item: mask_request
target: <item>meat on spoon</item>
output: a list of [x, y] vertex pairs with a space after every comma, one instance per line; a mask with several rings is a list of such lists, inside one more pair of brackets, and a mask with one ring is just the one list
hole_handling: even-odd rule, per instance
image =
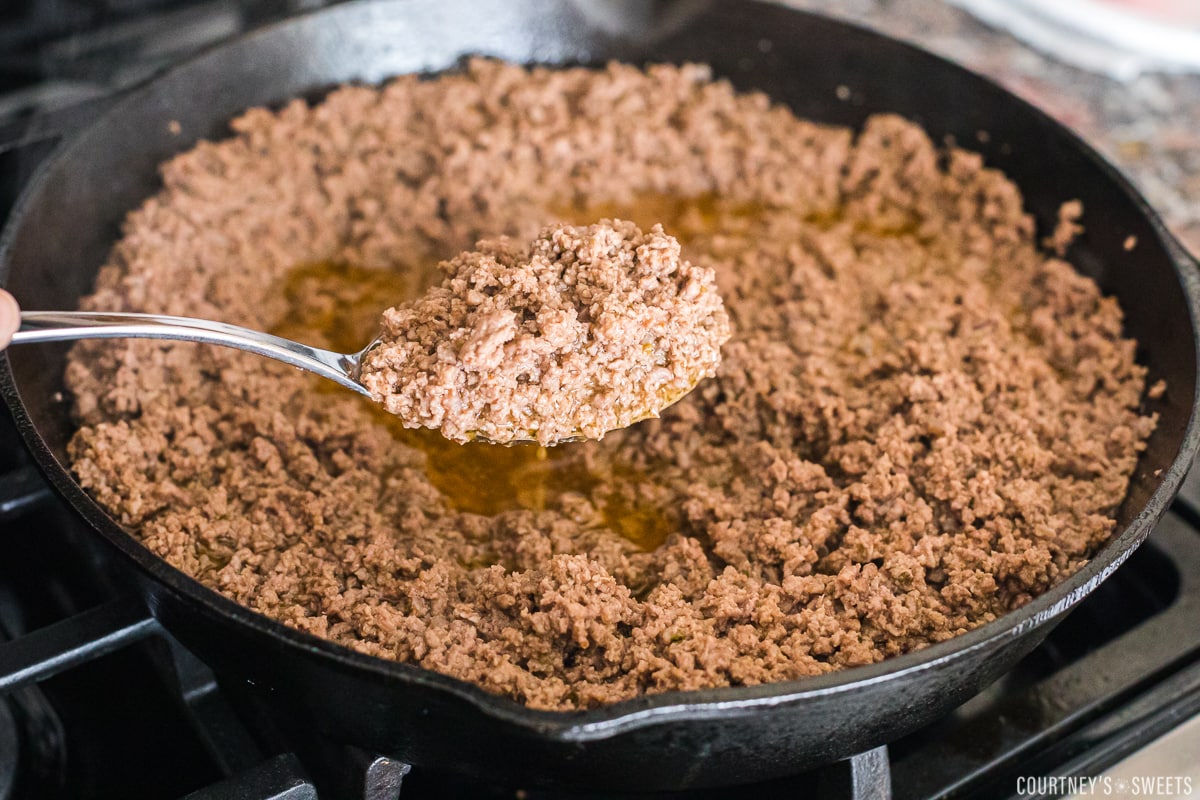
[[[380, 336], [358, 354], [335, 353], [245, 328], [208, 320], [147, 314], [78, 312], [20, 312], [21, 328], [11, 339], [15, 343], [91, 338], [161, 338], [205, 342], [251, 351], [316, 373], [378, 400], [406, 426], [436, 428], [453, 441], [534, 442], [546, 446], [569, 440], [598, 439], [608, 432], [656, 415], [715, 372], [731, 328], [711, 271], [680, 259], [680, 245], [657, 225], [645, 235], [633, 223], [607, 220], [588, 227], [550, 226], [527, 247], [503, 238], [489, 241], [442, 264], [447, 277], [418, 301], [386, 310]], [[16, 316], [15, 300], [0, 294], [0, 312]]]
[[593, 439], [657, 414], [715, 372], [731, 328], [711, 270], [682, 260], [679, 243], [658, 225], [644, 233], [630, 221], [604, 220], [591, 226], [552, 225], [527, 245], [505, 238], [488, 240], [442, 264], [445, 280], [416, 302], [389, 309], [384, 313], [380, 340], [365, 354], [359, 379], [405, 426], [437, 428], [449, 439], [464, 442], [481, 439], [497, 443], [533, 440], [545, 446], [576, 439]]

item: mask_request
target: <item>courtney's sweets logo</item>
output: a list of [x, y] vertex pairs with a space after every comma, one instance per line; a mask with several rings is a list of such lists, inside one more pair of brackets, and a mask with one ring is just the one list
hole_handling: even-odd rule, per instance
[[1016, 778], [1016, 795], [1033, 797], [1042, 796], [1080, 797], [1101, 796], [1118, 796], [1172, 798], [1192, 797], [1193, 793], [1193, 778], [1189, 776], [1146, 776], [1117, 777], [1023, 776]]

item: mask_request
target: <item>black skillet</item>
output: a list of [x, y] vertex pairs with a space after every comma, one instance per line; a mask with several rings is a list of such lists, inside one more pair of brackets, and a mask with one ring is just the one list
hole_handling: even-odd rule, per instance
[[[1197, 359], [1195, 268], [1128, 184], [1085, 144], [1035, 109], [973, 74], [911, 47], [846, 24], [745, 0], [677, 5], [661, 20], [603, 18], [596, 4], [533, 0], [368, 2], [341, 5], [269, 28], [209, 52], [139, 89], [61, 149], [35, 180], [7, 225], [0, 255], [0, 277], [29, 308], [70, 309], [89, 290], [124, 214], [157, 189], [155, 165], [204, 137], [223, 137], [229, 119], [248, 106], [277, 103], [347, 81], [377, 82], [397, 73], [446, 69], [464, 54], [483, 53], [521, 62], [702, 61], [743, 89], [761, 89], [808, 118], [858, 127], [870, 112], [895, 111], [922, 124], [938, 140], [948, 136], [979, 151], [1016, 181], [1043, 230], [1049, 228], [1061, 201], [1083, 199], [1087, 232], [1069, 256], [1120, 301], [1152, 381], [1162, 378], [1170, 385], [1164, 399], [1148, 403], [1161, 416], [1119, 515], [1117, 535], [1083, 570], [1023, 608], [964, 636], [882, 663], [817, 678], [773, 685], [657, 695], [580, 713], [537, 712], [423, 669], [358, 655], [256, 615], [196, 583], [150, 554], [106, 515], [72, 480], [63, 452], [71, 428], [59, 392], [65, 346], [16, 347], [0, 371], [3, 394], [35, 459], [78, 517], [136, 565], [141, 599], [162, 625], [221, 673], [227, 684], [241, 686], [294, 719], [343, 741], [419, 765], [483, 774], [515, 784], [646, 790], [720, 785], [770, 778], [867, 750], [928, 723], [996, 679], [1042, 640], [1054, 623], [1127, 558], [1163, 514], [1196, 450], [1195, 406]], [[181, 134], [168, 131], [168, 120], [179, 121]]]

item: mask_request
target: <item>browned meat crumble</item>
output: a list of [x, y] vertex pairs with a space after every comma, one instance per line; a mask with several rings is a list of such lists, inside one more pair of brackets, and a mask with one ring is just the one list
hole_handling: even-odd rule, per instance
[[507, 238], [485, 242], [441, 265], [447, 276], [418, 301], [385, 311], [380, 342], [364, 359], [360, 380], [407, 426], [438, 429], [449, 439], [465, 443], [480, 438], [497, 444], [530, 439], [547, 446], [571, 439], [595, 439], [649, 417], [687, 393], [699, 380], [713, 376], [720, 361], [720, 345], [729, 338], [729, 324], [711, 271], [681, 260], [679, 243], [657, 225], [646, 235], [632, 222], [606, 220], [587, 227], [552, 225], [524, 248]]
[[[547, 70], [480, 61], [435, 81], [403, 76], [381, 88], [343, 87], [318, 104], [251, 110], [234, 122], [232, 139], [203, 144], [163, 165], [164, 189], [131, 214], [87, 307], [192, 314], [277, 330], [297, 314], [313, 321], [315, 345], [356, 333], [345, 311], [358, 283], [288, 282], [305, 264], [345, 265], [345, 276], [394, 271], [387, 285], [412, 284], [373, 310], [416, 296], [427, 267], [493, 234], [529, 240], [547, 223], [614, 217], [662, 223], [682, 240], [686, 259], [713, 269], [734, 329], [717, 375], [655, 420], [517, 464], [525, 451], [470, 444], [444, 452], [408, 436], [366, 400], [238, 351], [147, 341], [80, 343], [67, 369], [80, 428], [70, 448], [79, 481], [157, 555], [236, 601], [294, 627], [380, 657], [411, 661], [540, 708], [585, 708], [649, 692], [777, 681], [870, 663], [947, 639], [1013, 610], [1080, 567], [1106, 539], [1153, 420], [1138, 414], [1144, 379], [1115, 303], [1061, 259], [1040, 252], [1016, 187], [970, 152], [937, 149], [919, 128], [894, 116], [873, 117], [860, 133], [805, 122], [760, 94], [737, 94], [702, 66]], [[636, 541], [627, 528], [642, 525], [663, 535]], [[496, 450], [517, 467], [489, 468]], [[535, 478], [552, 466], [562, 485]]]

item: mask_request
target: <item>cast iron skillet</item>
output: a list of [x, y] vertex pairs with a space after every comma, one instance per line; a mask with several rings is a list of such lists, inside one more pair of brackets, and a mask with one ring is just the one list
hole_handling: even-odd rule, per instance
[[[598, 25], [594, 5], [538, 0], [468, 3], [455, 0], [367, 0], [285, 22], [212, 51], [141, 88], [63, 148], [29, 188], [4, 233], [0, 277], [29, 308], [70, 309], [89, 289], [125, 213], [157, 189], [156, 164], [203, 138], [226, 135], [226, 121], [248, 106], [277, 103], [346, 81], [379, 81], [397, 73], [445, 69], [466, 53], [484, 53], [522, 62], [703, 61], [742, 88], [759, 88], [805, 117], [858, 127], [870, 112], [896, 111], [922, 124], [937, 140], [948, 135], [978, 150], [1017, 182], [1044, 231], [1050, 228], [1059, 203], [1077, 196], [1085, 202], [1087, 232], [1069, 256], [1120, 301], [1151, 379], [1169, 383], [1165, 399], [1148, 403], [1161, 416], [1120, 513], [1116, 537], [1079, 573], [1020, 610], [964, 636], [872, 666], [783, 684], [660, 695], [580, 713], [536, 712], [438, 674], [356, 654], [256, 615], [192, 581], [145, 550], [89, 499], [71, 478], [63, 452], [71, 428], [59, 401], [65, 346], [16, 347], [0, 371], [4, 396], [36, 461], [84, 523], [136, 564], [143, 600], [160, 623], [225, 677], [297, 721], [349, 743], [426, 767], [445, 767], [519, 784], [643, 790], [721, 785], [779, 776], [864, 751], [928, 723], [981, 689], [1041, 641], [1053, 624], [1128, 557], [1165, 510], [1198, 446], [1193, 414], [1197, 371], [1195, 270], [1148, 207], [1113, 169], [1071, 133], [988, 81], [911, 47], [851, 26], [756, 2], [695, 3], [663, 24]], [[179, 121], [182, 134], [169, 133], [168, 120]]]

